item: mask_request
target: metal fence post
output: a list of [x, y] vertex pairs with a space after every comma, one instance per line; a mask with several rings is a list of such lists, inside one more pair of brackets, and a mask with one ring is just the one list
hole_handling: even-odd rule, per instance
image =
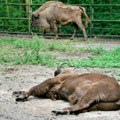
[[8, 18], [10, 16], [9, 13], [8, 1], [9, 0], [4, 1], [6, 2], [6, 4], [7, 16]]
[[30, 11], [31, 13], [31, 8], [32, 0], [26, 0], [26, 11], [28, 19], [28, 33], [31, 34], [31, 16]]
[[93, 35], [93, 15], [94, 9], [93, 8], [94, 0], [91, 0], [90, 9], [90, 37], [94, 36]]

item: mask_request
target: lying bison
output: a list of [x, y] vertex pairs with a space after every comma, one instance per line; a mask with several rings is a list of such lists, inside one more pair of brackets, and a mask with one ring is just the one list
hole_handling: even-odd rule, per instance
[[52, 112], [56, 114], [65, 114], [72, 113], [77, 114], [82, 112], [91, 111], [102, 110], [106, 111], [111, 110], [119, 110], [120, 108], [120, 86], [116, 80], [115, 78], [103, 74], [97, 73], [93, 73], [77, 74], [70, 70], [66, 70], [68, 71], [62, 71], [61, 73], [57, 72], [56, 76], [52, 78], [50, 78], [46, 80], [42, 83], [31, 88], [30, 90], [26, 91], [17, 91], [13, 92], [13, 96], [17, 97], [16, 98], [16, 101], [24, 101], [28, 100], [28, 97], [31, 96], [41, 97], [45, 97], [49, 98], [53, 100], [58, 100], [58, 99], [70, 101], [71, 107], [69, 107], [62, 109], [53, 110]]
[[32, 17], [32, 25], [38, 28], [42, 28], [46, 31], [44, 32], [50, 32], [50, 28], [52, 27], [53, 28], [55, 33], [56, 33], [56, 40], [58, 37], [58, 30], [57, 25], [58, 23], [62, 25], [67, 25], [65, 24], [72, 23], [74, 26], [74, 32], [71, 38], [72, 39], [73, 39], [76, 33], [78, 26], [82, 30], [84, 37], [85, 40], [87, 36], [86, 33], [85, 28], [82, 23], [81, 16], [82, 16], [82, 12], [84, 13], [86, 26], [87, 26], [89, 22], [89, 18], [84, 8], [82, 7], [67, 5], [66, 5], [61, 2], [53, 1], [49, 1], [51, 2], [48, 2], [44, 4], [37, 10], [33, 12]]

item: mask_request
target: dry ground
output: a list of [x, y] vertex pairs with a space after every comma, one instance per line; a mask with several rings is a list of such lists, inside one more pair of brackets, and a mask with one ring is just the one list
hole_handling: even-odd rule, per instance
[[[26, 90], [35, 85], [40, 83], [46, 79], [53, 76], [53, 71], [54, 73], [55, 68], [49, 68], [39, 65], [27, 65], [15, 66], [8, 64], [1, 65], [0, 63], [0, 120], [120, 120], [120, 110], [118, 111], [102, 111], [92, 112], [82, 113], [76, 116], [77, 115], [63, 115], [55, 116], [51, 114], [51, 110], [53, 110], [57, 108], [63, 108], [70, 105], [68, 103], [64, 101], [53, 101], [49, 99], [40, 99], [32, 97], [29, 98], [29, 101], [16, 103], [14, 99], [13, 97], [12, 99], [12, 92], [16, 90]], [[95, 41], [94, 41], [90, 44], [82, 42], [78, 42], [74, 44], [87, 47], [85, 46], [93, 46], [95, 47], [100, 45], [101, 46], [107, 49], [112, 49], [117, 46], [120, 45], [120, 41], [105, 40], [97, 41], [99, 40]], [[76, 69], [76, 72], [82, 73], [87, 72], [92, 72], [92, 71], [104, 73], [116, 77], [120, 77], [120, 68], [113, 68], [107, 69], [109, 68], [104, 69], [96, 68], [79, 68], [81, 69]]]

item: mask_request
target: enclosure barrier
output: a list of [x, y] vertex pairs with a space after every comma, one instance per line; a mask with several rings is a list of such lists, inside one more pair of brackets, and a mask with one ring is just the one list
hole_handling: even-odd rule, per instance
[[[85, 7], [89, 17], [90, 17], [90, 23], [88, 27], [89, 28], [86, 28], [88, 36], [91, 37], [109, 37], [120, 38], [120, 4], [94, 4], [94, 0], [91, 0], [91, 4], [75, 4], [73, 5], [81, 6]], [[34, 33], [41, 34], [44, 32], [41, 30], [37, 30], [31, 26], [31, 16], [30, 12], [31, 12], [37, 9], [42, 5], [40, 4], [32, 4], [32, 0], [24, 0], [27, 2], [23, 3], [9, 3], [8, 0], [1, 0], [0, 5], [0, 10], [1, 8], [0, 15], [0, 33], [9, 33], [26, 34], [30, 34]], [[69, 26], [62, 27], [59, 24], [60, 34], [64, 36], [71, 35], [73, 30], [73, 27], [69, 25]], [[81, 36], [81, 30], [78, 30], [78, 32], [76, 36]], [[52, 32], [48, 34], [54, 35], [54, 33]], [[67, 28], [69, 27], [70, 29]], [[84, 20], [83, 21], [84, 23]]]

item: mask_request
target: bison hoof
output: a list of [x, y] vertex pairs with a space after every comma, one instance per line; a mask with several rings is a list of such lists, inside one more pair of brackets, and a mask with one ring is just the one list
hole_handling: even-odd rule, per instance
[[21, 98], [19, 97], [15, 99], [17, 101], [15, 102], [20, 102], [21, 101], [22, 102], [27, 101], [27, 98]]
[[22, 95], [23, 91], [14, 91], [12, 94], [13, 97], [15, 97], [15, 99], [17, 102], [22, 101], [22, 102], [27, 101], [27, 97], [23, 94]]
[[68, 114], [68, 112], [63, 110], [64, 109], [56, 109], [58, 110], [53, 110], [52, 113], [56, 114], [54, 115], [59, 115]]

